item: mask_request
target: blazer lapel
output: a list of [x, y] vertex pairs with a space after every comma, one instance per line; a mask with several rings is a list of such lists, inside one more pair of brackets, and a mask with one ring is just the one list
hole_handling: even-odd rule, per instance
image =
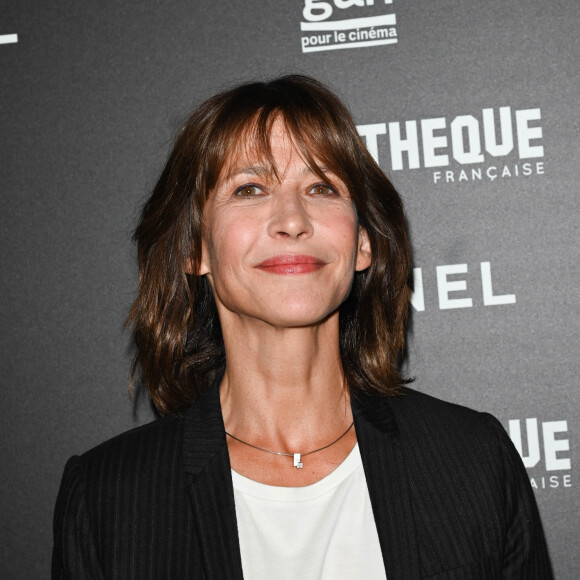
[[188, 489], [195, 521], [199, 535], [206, 578], [222, 580], [226, 578], [234, 580], [243, 578], [231, 470], [219, 397], [220, 376], [199, 398], [194, 405], [187, 410], [184, 420], [183, 455], [185, 471], [188, 475]]
[[352, 404], [357, 436], [384, 562], [388, 580], [413, 580], [420, 577], [419, 554], [404, 456], [402, 451], [399, 431], [394, 414], [386, 397], [374, 397], [363, 395], [358, 400], [353, 397]]

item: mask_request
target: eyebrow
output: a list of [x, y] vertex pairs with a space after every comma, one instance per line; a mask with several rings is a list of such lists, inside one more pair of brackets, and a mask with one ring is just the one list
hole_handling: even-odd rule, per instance
[[[255, 165], [251, 166], [247, 166], [234, 168], [231, 172], [228, 173], [228, 179], [231, 179], [239, 175], [248, 174], [262, 177], [269, 176], [273, 173], [269, 168], [261, 165]], [[297, 174], [301, 177], [315, 173], [309, 166], [304, 166]], [[328, 170], [326, 166], [318, 166], [322, 173], [334, 173]]]
[[229, 178], [232, 178], [238, 175], [245, 174], [250, 174], [254, 175], [263, 176], [270, 174], [271, 172], [267, 167], [263, 166], [246, 166], [244, 167], [237, 167], [230, 171], [228, 175]]
[[[303, 176], [311, 174], [315, 174], [315, 172], [308, 166], [306, 166], [300, 170], [299, 173], [300, 176]], [[320, 165], [318, 167], [322, 173], [326, 174], [327, 173], [333, 173], [333, 172], [329, 170], [326, 166]]]

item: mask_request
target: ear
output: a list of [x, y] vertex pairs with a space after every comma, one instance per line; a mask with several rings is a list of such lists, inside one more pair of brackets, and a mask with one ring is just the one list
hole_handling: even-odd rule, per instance
[[207, 246], [204, 240], [202, 238], [202, 243], [201, 260], [199, 268], [197, 272], [194, 272], [194, 266], [191, 258], [187, 258], [185, 267], [187, 274], [195, 274], [199, 276], [202, 276], [210, 272], [209, 265], [209, 261], [208, 257]]
[[203, 236], [202, 237], [201, 259], [199, 269], [196, 275], [202, 276], [210, 273], [210, 266], [209, 255], [206, 242]]
[[372, 259], [372, 254], [370, 240], [367, 232], [365, 228], [359, 226], [358, 243], [357, 254], [355, 268], [356, 271], [362, 271], [366, 269], [370, 266]]

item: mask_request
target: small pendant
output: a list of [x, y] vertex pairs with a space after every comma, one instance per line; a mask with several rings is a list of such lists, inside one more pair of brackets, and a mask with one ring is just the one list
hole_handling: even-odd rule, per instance
[[294, 453], [294, 466], [297, 468], [303, 468], [303, 464], [301, 461], [301, 454], [299, 453]]

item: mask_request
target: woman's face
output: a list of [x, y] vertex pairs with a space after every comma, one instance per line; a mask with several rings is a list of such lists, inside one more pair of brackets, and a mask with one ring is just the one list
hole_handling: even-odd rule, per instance
[[277, 119], [272, 128], [271, 147], [278, 173], [277, 179], [262, 162], [245, 153], [252, 147], [239, 147], [240, 154], [228, 164], [204, 207], [204, 231], [200, 275], [208, 274], [223, 325], [229, 316], [262, 321], [278, 327], [292, 327], [316, 324], [337, 310], [349, 293], [355, 270], [363, 270], [370, 265], [370, 245], [366, 232], [358, 226], [355, 208], [345, 185], [335, 174], [325, 171], [328, 179], [322, 180], [312, 172], [295, 148], [281, 121]]

